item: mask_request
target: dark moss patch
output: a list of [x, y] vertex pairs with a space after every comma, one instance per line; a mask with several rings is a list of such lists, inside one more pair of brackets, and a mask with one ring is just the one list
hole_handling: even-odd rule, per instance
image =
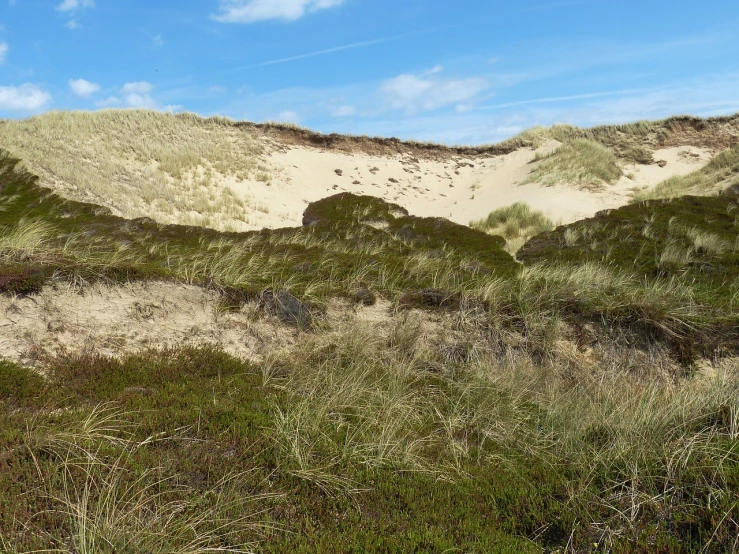
[[399, 205], [388, 203], [378, 198], [367, 196], [356, 195], [349, 193], [342, 193], [311, 203], [306, 209], [303, 216], [303, 225], [330, 225], [341, 224], [383, 222], [388, 223], [398, 217], [407, 216], [408, 212]]
[[[654, 323], [652, 330], [658, 339], [673, 343], [682, 358], [689, 358], [700, 352], [708, 353], [718, 348], [729, 348], [734, 352], [739, 335], [739, 315], [735, 309], [739, 284], [739, 204], [730, 196], [705, 197], [686, 196], [670, 200], [648, 201], [598, 213], [595, 217], [574, 223], [534, 237], [517, 253], [518, 259], [527, 265], [539, 263], [558, 263], [576, 267], [590, 261], [636, 276], [646, 282], [669, 283], [673, 278], [689, 287], [703, 314], [699, 327], [686, 328], [679, 332], [680, 337], [664, 332], [658, 304], [649, 308], [657, 312], [633, 313], [639, 320]], [[629, 313], [623, 313], [624, 321], [629, 322]]]
[[36, 293], [40, 292], [47, 280], [53, 274], [54, 268], [50, 266], [33, 265], [29, 266], [16, 264], [0, 266], [0, 293], [7, 293], [23, 295]]
[[353, 302], [357, 304], [361, 304], [365, 306], [371, 306], [375, 304], [377, 299], [375, 294], [370, 289], [364, 288], [360, 288], [353, 293], [352, 298]]
[[440, 289], [422, 289], [422, 290], [403, 294], [398, 300], [398, 307], [402, 309], [419, 308], [434, 308], [459, 309], [460, 299], [459, 295], [451, 291]]
[[33, 401], [38, 401], [39, 397], [43, 394], [45, 387], [45, 382], [43, 378], [31, 369], [20, 366], [11, 362], [2, 360], [0, 363], [0, 408], [4, 404], [8, 405], [27, 404]]
[[[671, 200], [648, 201], [598, 213], [595, 217], [580, 221], [537, 236], [528, 241], [517, 254], [519, 260], [528, 265], [541, 262], [572, 263], [580, 264], [587, 261], [603, 262], [648, 278], [686, 277], [697, 284], [709, 295], [704, 299], [716, 305], [727, 302], [733, 293], [732, 286], [739, 277], [739, 251], [736, 247], [739, 230], [739, 204], [728, 196], [710, 197], [686, 196]], [[682, 264], [670, 263], [668, 248], [689, 253]], [[714, 246], [696, 237], [702, 235], [716, 237]]]

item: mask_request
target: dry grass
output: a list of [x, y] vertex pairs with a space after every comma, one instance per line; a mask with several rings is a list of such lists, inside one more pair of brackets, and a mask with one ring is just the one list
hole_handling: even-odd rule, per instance
[[238, 180], [268, 177], [259, 163], [262, 147], [253, 137], [224, 118], [204, 118], [188, 113], [172, 115], [140, 110], [106, 110], [97, 112], [51, 112], [24, 120], [6, 120], [0, 126], [0, 141], [10, 153], [24, 160], [29, 169], [40, 176], [42, 183], [59, 191], [68, 198], [95, 203], [110, 208], [116, 214], [128, 218], [143, 217], [155, 213], [161, 222], [200, 225], [223, 230], [241, 230], [248, 221], [250, 212], [269, 210], [252, 199], [239, 197], [218, 181], [226, 177]]

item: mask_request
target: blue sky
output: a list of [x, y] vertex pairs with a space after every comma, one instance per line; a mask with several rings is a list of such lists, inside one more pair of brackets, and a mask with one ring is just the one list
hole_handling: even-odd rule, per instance
[[686, 113], [704, 116], [739, 112], [739, 3], [735, 0], [553, 0], [285, 0], [0, 0], [0, 117], [25, 117], [52, 109], [98, 109], [106, 107], [138, 107], [226, 115], [238, 120], [294, 122], [320, 131], [387, 136], [459, 144], [496, 142], [531, 126], [562, 122], [585, 126], [657, 118]]

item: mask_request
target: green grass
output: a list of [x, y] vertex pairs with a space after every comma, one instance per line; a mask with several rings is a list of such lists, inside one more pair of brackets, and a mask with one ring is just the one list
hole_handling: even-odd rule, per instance
[[[239, 548], [263, 552], [436, 552], [451, 548], [483, 552], [553, 552], [568, 544], [585, 551], [641, 552], [650, 547], [672, 552], [697, 552], [710, 540], [717, 551], [731, 548], [737, 507], [731, 495], [739, 481], [737, 412], [738, 367], [727, 366], [713, 385], [703, 388], [647, 385], [650, 375], [629, 376], [629, 352], [623, 352], [624, 371], [613, 373], [610, 363], [576, 370], [580, 386], [573, 390], [565, 373], [574, 369], [553, 344], [551, 366], [535, 363], [536, 349], [515, 347], [516, 363], [500, 364], [496, 345], [477, 341], [471, 334], [485, 331], [474, 319], [461, 320], [447, 343], [432, 346], [418, 331], [418, 315], [401, 318], [388, 336], [374, 328], [349, 327], [332, 336], [306, 335], [298, 348], [262, 364], [244, 363], [211, 349], [153, 350], [119, 360], [89, 354], [49, 360], [46, 384], [26, 391], [26, 405], [0, 403], [0, 535], [10, 553], [55, 547], [63, 552], [224, 552]], [[13, 380], [35, 379], [29, 371], [15, 367]]]
[[524, 182], [529, 183], [535, 182], [548, 186], [563, 184], [582, 189], [595, 191], [601, 190], [606, 186], [613, 183], [622, 175], [622, 171], [617, 162], [617, 158], [612, 150], [591, 139], [576, 139], [566, 142], [559, 147], [551, 154], [541, 157], [541, 163]]
[[470, 227], [490, 234], [503, 236], [507, 241], [509, 252], [515, 252], [531, 237], [547, 231], [551, 231], [554, 227], [553, 222], [540, 211], [533, 210], [528, 204], [517, 202], [511, 205], [494, 210], [484, 219], [470, 222]]

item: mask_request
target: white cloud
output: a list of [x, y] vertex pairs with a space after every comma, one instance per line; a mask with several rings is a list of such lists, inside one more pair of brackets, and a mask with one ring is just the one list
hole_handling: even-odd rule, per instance
[[274, 19], [289, 21], [294, 21], [299, 19], [307, 13], [339, 6], [343, 4], [345, 0], [220, 0], [219, 14], [212, 16], [216, 21], [228, 23], [250, 23]]
[[355, 115], [358, 111], [352, 106], [341, 106], [331, 113], [335, 117], [349, 117]]
[[153, 44], [158, 47], [163, 46], [164, 42], [164, 41], [161, 35], [156, 35], [152, 40]]
[[75, 80], [71, 79], [69, 81], [69, 85], [71, 89], [74, 94], [80, 97], [88, 97], [100, 90], [100, 85], [96, 83], [90, 82], [84, 79], [79, 79]]
[[103, 108], [108, 107], [118, 107], [157, 110], [167, 112], [181, 111], [185, 108], [180, 105], [163, 105], [150, 95], [156, 87], [152, 84], [144, 81], [126, 83], [119, 89], [118, 94], [109, 97], [96, 103], [96, 106]]
[[224, 94], [227, 90], [226, 88], [220, 85], [214, 85], [210, 87], [209, 87], [207, 91], [208, 93], [218, 95]]
[[114, 107], [122, 105], [122, 101], [119, 97], [111, 96], [95, 104], [95, 106], [103, 108], [110, 107]]
[[147, 94], [130, 93], [130, 94], [125, 95], [123, 100], [125, 104], [129, 107], [135, 108], [150, 109], [154, 109], [158, 106], [151, 96]]
[[[433, 110], [453, 104], [463, 103], [467, 104], [490, 86], [484, 79], [476, 77], [456, 80], [452, 79], [447, 80], [421, 77], [405, 74], [383, 82], [380, 88], [391, 108], [404, 110], [409, 113]], [[432, 73], [437, 73], [441, 70], [435, 71], [435, 67]]]
[[277, 121], [284, 122], [296, 123], [299, 118], [297, 112], [289, 110], [285, 110], [280, 113], [277, 117]]
[[71, 30], [74, 30], [79, 28], [82, 26], [75, 20], [73, 19], [64, 24], [65, 27]]
[[0, 86], [0, 110], [15, 111], [33, 111], [41, 109], [51, 101], [52, 97], [49, 93], [32, 84], [26, 84], [19, 86]]
[[9, 48], [8, 44], [5, 42], [0, 42], [0, 64], [4, 63], [6, 59]]
[[123, 94], [142, 94], [140, 95], [148, 94], [153, 91], [155, 87], [150, 83], [143, 81], [139, 82], [131, 82], [124, 84], [121, 90]]
[[55, 8], [59, 11], [74, 11], [80, 9], [94, 6], [94, 0], [64, 0]]

